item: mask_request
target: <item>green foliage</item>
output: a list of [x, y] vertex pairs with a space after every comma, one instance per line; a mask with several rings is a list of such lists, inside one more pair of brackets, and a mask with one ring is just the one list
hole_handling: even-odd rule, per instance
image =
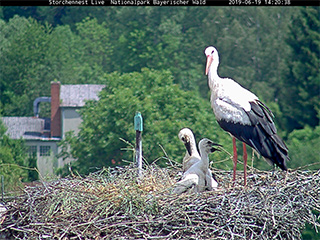
[[76, 56], [78, 64], [74, 70], [79, 72], [79, 77], [77, 80], [77, 82], [89, 83], [95, 80], [105, 72], [110, 72], [110, 64], [111, 60], [110, 57], [113, 51], [113, 47], [110, 42], [109, 36], [110, 32], [105, 23], [99, 24], [96, 19], [85, 18], [82, 22], [76, 24], [77, 38], [76, 44], [78, 47]]
[[287, 36], [287, 41], [292, 50], [291, 58], [287, 58], [287, 63], [289, 67], [284, 79], [283, 88], [287, 90], [278, 96], [281, 100], [281, 104], [284, 114], [286, 123], [286, 127], [289, 132], [296, 128], [300, 129], [307, 125], [314, 127], [319, 125], [319, 117], [317, 114], [320, 108], [320, 70], [319, 72], [320, 60], [319, 56], [320, 50], [320, 28], [319, 7], [306, 7], [301, 9], [301, 13], [294, 17], [290, 29], [292, 33]]
[[6, 192], [13, 190], [23, 181], [28, 181], [28, 174], [27, 170], [22, 167], [27, 167], [27, 163], [25, 161], [26, 157], [24, 144], [22, 140], [13, 140], [8, 137], [5, 133], [6, 129], [1, 120], [0, 121], [0, 175], [4, 176], [4, 183]]
[[[80, 83], [98, 83], [100, 77], [103, 73], [117, 71], [123, 73], [138, 71], [145, 67], [160, 70], [168, 70], [174, 75], [174, 81], [186, 90], [199, 90], [202, 96], [206, 98], [208, 93], [207, 82], [204, 73], [204, 59], [203, 50], [208, 45], [214, 45], [219, 49], [221, 60], [220, 75], [234, 78], [241, 84], [250, 89], [266, 102], [274, 102], [284, 94], [281, 73], [288, 70], [287, 63], [289, 47], [285, 41], [288, 35], [291, 16], [296, 16], [299, 12], [299, 8], [281, 8], [273, 9], [253, 7], [248, 9], [240, 8], [144, 8], [145, 12], [137, 8], [48, 8], [38, 7], [21, 14], [21, 8], [11, 8], [6, 10], [5, 18], [8, 22], [2, 22], [2, 32], [7, 33], [2, 36], [3, 48], [0, 52], [3, 57], [1, 66], [7, 66], [9, 71], [4, 71], [0, 81], [1, 101], [4, 105], [4, 115], [28, 115], [32, 114], [32, 101], [37, 97], [48, 94], [50, 81], [58, 80], [65, 84]], [[41, 19], [42, 23], [21, 17], [9, 18], [14, 12], [26, 16], [32, 16]], [[37, 86], [37, 89], [30, 92], [25, 90], [26, 84]], [[306, 32], [299, 36], [311, 38], [317, 35]], [[22, 64], [10, 67], [16, 60]], [[285, 111], [285, 118], [293, 114]], [[49, 27], [46, 21], [50, 22], [55, 28]], [[285, 101], [280, 101], [286, 105], [291, 105]]]
[[0, 62], [1, 68], [0, 74], [1, 78], [1, 85], [4, 86], [4, 90], [1, 94], [1, 101], [5, 104], [4, 109], [5, 113], [23, 115], [27, 114], [32, 108], [32, 101], [35, 99], [30, 96], [39, 96], [41, 92], [48, 93], [48, 91], [45, 92], [40, 83], [45, 79], [49, 67], [44, 54], [47, 50], [48, 40], [47, 33], [51, 31], [50, 26], [44, 26], [31, 19], [27, 20], [19, 17], [15, 17], [7, 25], [3, 25], [3, 31], [8, 34], [4, 37], [5, 46], [1, 52], [1, 58]]
[[[142, 69], [141, 73], [136, 72], [121, 75], [117, 73], [105, 75], [106, 88], [101, 92], [99, 102], [88, 102], [81, 113], [83, 121], [78, 137], [70, 138], [67, 142], [71, 147], [73, 156], [79, 160], [73, 164], [80, 173], [86, 173], [94, 167], [98, 167], [122, 164], [122, 160], [132, 161], [134, 153], [130, 150], [124, 151], [129, 146], [120, 139], [123, 139], [135, 146], [134, 139], [135, 133], [133, 123], [135, 112], [140, 111], [144, 120], [144, 131], [142, 132], [144, 157], [149, 163], [157, 160], [158, 164], [165, 166], [165, 160], [161, 157], [168, 157], [175, 161], [181, 162], [185, 150], [177, 135], [181, 128], [188, 127], [193, 130], [198, 140], [203, 137], [207, 137], [218, 143], [227, 145], [224, 139], [227, 135], [218, 127], [208, 101], [202, 99], [196, 91], [182, 91], [178, 85], [173, 84], [173, 78], [169, 71], [157, 71], [146, 69]], [[214, 154], [213, 159], [219, 159], [227, 157], [225, 152]], [[224, 163], [230, 168], [231, 161]]]
[[[176, 147], [165, 143], [173, 140], [167, 136], [165, 130], [176, 137], [178, 123], [174, 121], [181, 117], [176, 109], [180, 108], [188, 114], [198, 111], [198, 105], [205, 106], [211, 120], [203, 125], [216, 124], [208, 100], [209, 91], [204, 70], [205, 59], [203, 51], [206, 46], [214, 45], [219, 49], [221, 65], [219, 72], [221, 76], [233, 78], [245, 87], [251, 90], [272, 109], [276, 117], [276, 125], [281, 136], [287, 136], [293, 129], [301, 129], [308, 125], [314, 128], [319, 124], [319, 54], [319, 8], [315, 7], [270, 8], [256, 7], [249, 8], [235, 7], [181, 7], [177, 8], [129, 7], [104, 8], [86, 7], [0, 7], [0, 113], [7, 116], [32, 116], [32, 103], [36, 97], [50, 95], [50, 81], [59, 80], [62, 84], [107, 83], [107, 88], [113, 86], [116, 90], [107, 90], [118, 97], [109, 102], [125, 112], [122, 105], [130, 107], [125, 116], [110, 112], [116, 116], [111, 123], [127, 128], [126, 121], [131, 122], [135, 111], [140, 109], [144, 110], [143, 115], [152, 121], [153, 132], [156, 144], [146, 143], [145, 153], [149, 161], [163, 155], [158, 143], [168, 152], [169, 157], [175, 157], [177, 153]], [[167, 103], [163, 99], [166, 94], [170, 96], [170, 91], [163, 86], [153, 87], [148, 86], [144, 92], [128, 86], [129, 79], [121, 86], [114, 82], [127, 76], [145, 74], [143, 68], [154, 69], [161, 73], [170, 72], [171, 82], [180, 85], [173, 87], [173, 92], [180, 88], [196, 96], [192, 101], [198, 101], [199, 92], [203, 99], [197, 104], [190, 105], [191, 109], [181, 106], [179, 98], [183, 98], [187, 95], [179, 94]], [[115, 133], [108, 132], [107, 140], [90, 149], [85, 147], [83, 151], [97, 153], [106, 145], [112, 145], [111, 140], [119, 141], [119, 132]], [[118, 154], [124, 154], [122, 158], [129, 159], [129, 154], [119, 149], [127, 147], [126, 143], [120, 141], [114, 147], [107, 157], [108, 161]], [[218, 142], [223, 142], [228, 152], [231, 148], [231, 141], [227, 134], [217, 127], [220, 137]], [[49, 117], [49, 105], [41, 104], [41, 117]], [[122, 137], [130, 142], [133, 132], [126, 129]], [[207, 133], [196, 129], [189, 125], [195, 131], [198, 138]], [[188, 118], [188, 124], [196, 124], [198, 117]], [[130, 93], [135, 99], [125, 95], [118, 96], [121, 91]], [[158, 115], [151, 113], [156, 107], [160, 107]], [[259, 160], [253, 165], [259, 167], [265, 161]], [[309, 163], [314, 161], [306, 156], [304, 161]], [[88, 109], [96, 107], [95, 103], [90, 103]], [[98, 116], [101, 112], [92, 112], [93, 116]], [[295, 151], [289, 146], [290, 154]], [[166, 122], [166, 129], [160, 124]], [[158, 93], [160, 88], [165, 94]], [[116, 71], [120, 74], [110, 74]], [[135, 94], [140, 91], [140, 97]]]
[[[315, 231], [315, 227], [311, 224], [306, 224], [304, 231], [302, 233], [302, 239], [305, 240], [313, 240], [318, 239], [320, 238], [320, 234], [319, 230], [318, 232]], [[318, 215], [320, 214], [314, 211], [313, 212]]]
[[[25, 116], [32, 115], [32, 110], [33, 102], [37, 97], [50, 95], [50, 82], [59, 79], [63, 84], [72, 83], [95, 83], [101, 74], [110, 70], [110, 56], [112, 52], [112, 48], [109, 42], [109, 31], [104, 24], [98, 24], [96, 20], [85, 19], [80, 23], [77, 24], [77, 34], [73, 33], [68, 26], [60, 26], [54, 29], [48, 25], [42, 25], [31, 18], [27, 19], [16, 16], [6, 23], [0, 19], [0, 31], [4, 33], [0, 38], [1, 49], [0, 54], [1, 58], [0, 63], [0, 92], [1, 90], [0, 100], [4, 106], [4, 113], [6, 116], [11, 115]], [[40, 111], [47, 114], [43, 116], [49, 116], [48, 111]]]
[[291, 162], [290, 164], [291, 168], [296, 168], [310, 164], [315, 164], [317, 165], [308, 166], [307, 169], [319, 169], [320, 165], [320, 126], [313, 128], [307, 126], [303, 129], [299, 130], [295, 130], [289, 134], [287, 143], [290, 151], [289, 154], [290, 154]]

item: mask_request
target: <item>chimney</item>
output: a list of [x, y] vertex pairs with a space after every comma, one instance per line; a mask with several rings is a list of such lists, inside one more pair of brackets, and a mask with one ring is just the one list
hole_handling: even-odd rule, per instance
[[60, 101], [60, 82], [51, 82], [51, 137], [61, 137], [61, 120]]

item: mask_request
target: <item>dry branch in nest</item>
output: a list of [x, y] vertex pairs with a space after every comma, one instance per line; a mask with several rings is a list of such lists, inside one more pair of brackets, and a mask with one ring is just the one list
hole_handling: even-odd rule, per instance
[[161, 169], [156, 166], [149, 166], [144, 171], [144, 177], [138, 185], [136, 181], [136, 170], [129, 167], [114, 169], [106, 169], [83, 178], [79, 177], [48, 182], [43, 182], [37, 187], [26, 187], [23, 194], [15, 199], [5, 203], [7, 210], [4, 221], [0, 226], [0, 234], [12, 239], [171, 239], [300, 239], [302, 230], [306, 223], [312, 224], [317, 232], [320, 225], [319, 219], [320, 207], [320, 170], [316, 172], [302, 171], [269, 173], [256, 171], [249, 174], [248, 187], [243, 187], [238, 183], [235, 188], [230, 188], [231, 172], [215, 170], [220, 185], [218, 190], [199, 194], [184, 194], [179, 196], [171, 194], [172, 186], [177, 181], [176, 177], [177, 171], [168, 169]]

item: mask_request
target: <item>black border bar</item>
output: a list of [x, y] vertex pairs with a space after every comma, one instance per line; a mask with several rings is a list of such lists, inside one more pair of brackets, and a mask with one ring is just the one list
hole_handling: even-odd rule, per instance
[[176, 6], [319, 6], [319, 0], [0, 0], [0, 6], [157, 6], [161, 7]]

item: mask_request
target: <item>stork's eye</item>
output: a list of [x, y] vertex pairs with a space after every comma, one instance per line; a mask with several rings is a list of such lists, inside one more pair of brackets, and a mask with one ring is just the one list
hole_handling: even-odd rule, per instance
[[212, 50], [211, 54], [215, 53], [214, 52], [214, 50]]

